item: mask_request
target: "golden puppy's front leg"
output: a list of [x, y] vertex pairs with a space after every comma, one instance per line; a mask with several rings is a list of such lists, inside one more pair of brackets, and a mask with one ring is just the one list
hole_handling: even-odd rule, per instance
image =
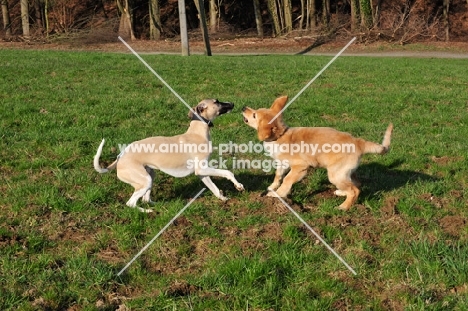
[[273, 182], [268, 188], [267, 187], [268, 191], [273, 191], [277, 189], [280, 185], [286, 170], [286, 168], [285, 167], [281, 165], [282, 166], [278, 166], [275, 173], [275, 177]]
[[[286, 197], [289, 193], [293, 184], [299, 181], [306, 175], [308, 166], [301, 165], [297, 165], [295, 166], [291, 166], [291, 169], [284, 179], [281, 185], [276, 192], [280, 197]], [[276, 197], [274, 193], [270, 192], [266, 196]], [[276, 176], [275, 179], [276, 181]]]

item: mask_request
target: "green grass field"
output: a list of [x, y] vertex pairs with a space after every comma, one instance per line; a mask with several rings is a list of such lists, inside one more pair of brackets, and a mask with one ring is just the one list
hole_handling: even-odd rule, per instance
[[[330, 126], [379, 143], [389, 122], [395, 123], [391, 152], [384, 156], [366, 155], [357, 173], [363, 184], [359, 202], [347, 213], [336, 209], [343, 199], [335, 196], [324, 171], [318, 168], [296, 185], [287, 201], [358, 273], [354, 277], [278, 200], [261, 196], [273, 179], [273, 173], [254, 169], [232, 170], [247, 190], [239, 194], [228, 180], [212, 178], [231, 200], [224, 204], [207, 191], [118, 278], [117, 273], [205, 185], [195, 176], [176, 179], [158, 172], [153, 190], [154, 214], [145, 214], [124, 206], [134, 189], [118, 180], [114, 172], [102, 175], [95, 172], [91, 162], [102, 137], [107, 140], [100, 162], [111, 163], [119, 152], [117, 146], [150, 136], [183, 134], [189, 123], [186, 107], [131, 54], [0, 50], [0, 131], [0, 310], [113, 310], [125, 306], [132, 310], [463, 310], [468, 303], [468, 231], [467, 188], [468, 60], [441, 59], [340, 57], [284, 113], [288, 126]], [[241, 106], [257, 108], [269, 106], [278, 95], [294, 96], [332, 58], [323, 56], [203, 56], [147, 55], [143, 57], [192, 107], [205, 97], [235, 102], [234, 112], [216, 119], [212, 134], [213, 144], [258, 142], [255, 131], [242, 123]], [[262, 154], [221, 154], [230, 166], [235, 159], [268, 159]]]

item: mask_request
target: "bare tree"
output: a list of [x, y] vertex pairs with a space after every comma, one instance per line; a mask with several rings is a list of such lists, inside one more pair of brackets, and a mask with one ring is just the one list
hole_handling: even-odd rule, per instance
[[29, 38], [30, 37], [29, 12], [29, 7], [28, 0], [20, 0], [21, 10], [21, 19], [23, 35], [25, 38]]
[[189, 51], [189, 45], [188, 38], [187, 23], [186, 14], [185, 1], [183, 0], [178, 0], [179, 18], [180, 28], [181, 44], [182, 56], [189, 56], [190, 52]]
[[299, 23], [298, 29], [301, 30], [303, 30], [304, 19], [305, 13], [305, 5], [304, 0], [300, 0], [300, 7], [301, 11]]
[[358, 30], [359, 30], [360, 20], [360, 11], [359, 0], [350, 0], [351, 8], [351, 21], [350, 19], [351, 25], [351, 31], [354, 32]]
[[284, 20], [284, 29], [286, 32], [287, 33], [291, 32], [293, 28], [292, 21], [292, 9], [291, 0], [283, 0], [283, 4]]
[[445, 41], [448, 42], [450, 41], [450, 27], [449, 14], [450, 4], [450, 0], [444, 0], [443, 3], [443, 15], [445, 34]]
[[307, 6], [306, 10], [307, 10], [306, 16], [307, 14], [306, 23], [306, 29], [312, 31], [314, 31], [316, 27], [316, 0], [307, 0]]
[[374, 27], [380, 28], [380, 18], [381, 8], [382, 0], [377, 0], [377, 3], [375, 7], [374, 19], [373, 20]]
[[263, 38], [264, 35], [262, 18], [261, 13], [260, 5], [259, 0], [253, 0], [254, 9], [256, 25], [257, 29], [257, 33], [258, 37]]
[[195, 0], [195, 2], [199, 15], [200, 26], [205, 46], [205, 51], [207, 56], [211, 56], [211, 50], [209, 38], [207, 25], [205, 11], [204, 4], [204, 0]]
[[210, 30], [213, 34], [214, 33], [217, 31], [218, 19], [218, 9], [216, 4], [216, 0], [209, 0], [209, 7], [210, 25]]
[[[135, 37], [133, 29], [132, 22], [131, 11], [129, 7], [129, 1], [127, 0], [116, 0], [117, 5], [120, 13], [121, 15], [119, 27], [119, 32], [118, 30], [119, 36], [120, 36], [126, 39], [135, 40]], [[123, 1], [123, 5], [121, 2], [119, 1]]]
[[322, 22], [326, 29], [328, 29], [330, 20], [330, 0], [322, 0]]
[[372, 8], [371, 0], [359, 0], [360, 10], [361, 23], [361, 27], [365, 29], [371, 29], [373, 21]]
[[7, 38], [11, 37], [11, 25], [9, 9], [7, 0], [2, 0], [0, 1], [1, 5], [3, 22], [3, 28], [5, 32], [5, 37]]
[[267, 0], [268, 8], [269, 13], [272, 19], [273, 25], [273, 32], [274, 36], [277, 36], [281, 34], [281, 30], [280, 21], [278, 14], [278, 8], [277, 10], [276, 0]]
[[161, 21], [159, 4], [158, 0], [149, 0], [149, 12], [150, 26], [150, 30], [149, 34], [150, 40], [159, 40], [161, 36]]
[[42, 32], [44, 28], [43, 19], [43, 11], [42, 4], [40, 0], [34, 0], [34, 4], [35, 22], [36, 26], [40, 32]]

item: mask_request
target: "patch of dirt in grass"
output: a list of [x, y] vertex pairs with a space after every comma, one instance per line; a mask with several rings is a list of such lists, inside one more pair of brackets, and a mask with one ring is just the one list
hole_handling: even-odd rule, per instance
[[1, 226], [0, 229], [0, 248], [9, 246], [20, 245], [26, 246], [27, 244], [27, 240], [16, 233], [16, 231], [13, 227], [9, 227]]
[[445, 156], [438, 157], [436, 156], [432, 156], [431, 159], [434, 162], [442, 166], [445, 166], [453, 162], [458, 162], [464, 160], [464, 157], [460, 156], [455, 157]]
[[113, 264], [122, 263], [123, 261], [122, 255], [121, 252], [114, 247], [113, 246], [109, 246], [106, 248], [101, 250], [96, 254], [97, 258], [108, 263]]
[[391, 196], [386, 198], [382, 207], [380, 210], [384, 217], [389, 217], [393, 216], [398, 213], [396, 206], [398, 202], [398, 197], [395, 197]]
[[183, 280], [179, 281], [180, 280], [176, 280], [170, 285], [169, 286], [166, 292], [167, 295], [172, 297], [187, 296], [193, 294], [199, 290], [200, 288], [197, 286], [189, 284], [187, 281]]
[[440, 198], [430, 193], [426, 193], [421, 195], [420, 194], [419, 198], [426, 202], [430, 203], [431, 204], [435, 207], [438, 208], [442, 208], [446, 207], [449, 203], [447, 199], [445, 198]]
[[439, 224], [443, 232], [450, 236], [459, 238], [463, 232], [467, 225], [467, 219], [463, 217], [457, 216], [446, 216], [439, 220]]

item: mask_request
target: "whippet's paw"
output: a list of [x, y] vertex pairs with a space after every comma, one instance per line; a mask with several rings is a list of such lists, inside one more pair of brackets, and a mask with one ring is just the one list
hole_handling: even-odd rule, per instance
[[239, 183], [235, 185], [235, 188], [239, 191], [244, 191], [245, 189], [243, 185]]
[[224, 202], [228, 201], [230, 199], [224, 196], [222, 191], [219, 191], [219, 195], [218, 198]]
[[138, 207], [137, 209], [141, 212], [146, 213], [151, 213], [154, 211], [151, 209], [146, 209]]

